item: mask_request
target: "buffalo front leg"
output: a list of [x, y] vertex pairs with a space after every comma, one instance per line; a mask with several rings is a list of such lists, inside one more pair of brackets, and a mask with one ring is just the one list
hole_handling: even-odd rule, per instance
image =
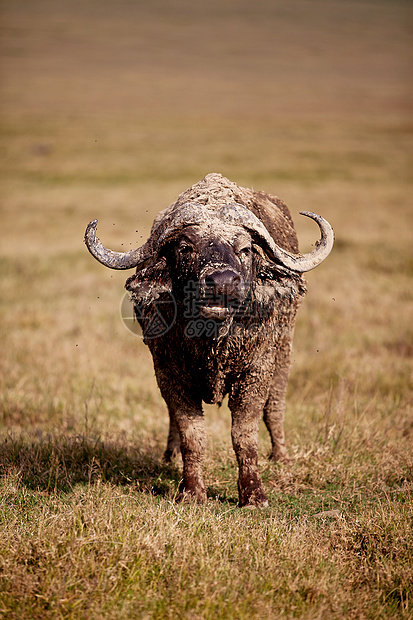
[[206, 435], [201, 400], [191, 394], [179, 383], [164, 374], [162, 370], [156, 368], [157, 381], [164, 399], [167, 404], [170, 417], [170, 428], [167, 449], [164, 456], [166, 461], [170, 450], [178, 447], [178, 439], [183, 461], [183, 480], [177, 500], [182, 501], [194, 500], [200, 503], [206, 502], [206, 490], [203, 477], [202, 465], [206, 446]]
[[286, 463], [290, 460], [285, 443], [284, 428], [285, 402], [287, 386], [290, 371], [291, 345], [291, 339], [286, 339], [280, 346], [277, 358], [277, 363], [273, 377], [268, 398], [264, 408], [264, 414], [263, 418], [270, 435], [272, 447], [270, 459]]
[[206, 500], [206, 490], [203, 477], [203, 471], [202, 467], [206, 444], [206, 435], [202, 410], [200, 405], [199, 409], [183, 407], [179, 408], [175, 411], [175, 415], [177, 426], [179, 430], [183, 463], [183, 480], [177, 501], [187, 501], [193, 499], [199, 503], [204, 503]]
[[258, 467], [258, 436], [259, 422], [262, 410], [263, 403], [256, 402], [254, 403], [246, 401], [240, 403], [239, 399], [233, 400], [230, 397], [229, 404], [232, 415], [232, 429], [231, 433], [233, 446], [237, 459], [239, 470], [238, 486], [239, 496], [239, 505], [242, 507], [263, 507], [268, 506], [268, 500], [264, 490]]

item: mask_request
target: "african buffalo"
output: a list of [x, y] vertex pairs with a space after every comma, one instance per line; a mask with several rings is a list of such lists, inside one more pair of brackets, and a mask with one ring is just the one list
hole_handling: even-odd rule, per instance
[[[232, 417], [232, 441], [239, 468], [239, 506], [255, 507], [269, 505], [258, 470], [258, 427], [262, 413], [271, 438], [273, 460], [288, 460], [283, 428], [286, 390], [289, 373], [294, 325], [297, 309], [307, 290], [303, 273], [319, 265], [330, 254], [334, 239], [332, 227], [319, 215], [306, 212], [301, 213], [316, 221], [322, 236], [312, 253], [299, 255], [297, 238], [289, 210], [281, 200], [266, 193], [240, 187], [219, 174], [210, 174], [181, 194], [175, 202], [156, 217], [149, 239], [140, 247], [123, 254], [106, 249], [96, 236], [97, 219], [90, 223], [86, 230], [85, 241], [90, 252], [99, 262], [113, 269], [128, 269], [136, 267], [136, 273], [127, 279], [126, 288], [131, 294], [136, 313], [152, 355], [157, 382], [169, 410], [170, 426], [164, 459], [168, 461], [181, 451], [183, 461], [183, 481], [178, 499], [205, 502], [206, 494], [202, 465], [206, 442], [202, 403], [221, 403], [226, 393]], [[156, 324], [158, 331], [148, 330]]]

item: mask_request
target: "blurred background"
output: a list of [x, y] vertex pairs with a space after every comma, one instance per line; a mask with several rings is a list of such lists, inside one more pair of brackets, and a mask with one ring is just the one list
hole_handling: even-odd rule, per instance
[[3, 424], [6, 429], [53, 423], [70, 425], [84, 415], [84, 400], [96, 398], [95, 415], [102, 416], [102, 401], [119, 425], [163, 406], [157, 391], [148, 352], [120, 323], [119, 309], [126, 274], [111, 272], [94, 262], [83, 245], [84, 226], [93, 218], [99, 218], [99, 236], [107, 246], [120, 250], [143, 243], [155, 214], [208, 172], [220, 172], [235, 182], [278, 195], [288, 204], [296, 222], [302, 251], [308, 251], [317, 238], [317, 226], [298, 215], [299, 209], [319, 212], [334, 225], [337, 241], [332, 256], [310, 276], [310, 291], [297, 326], [293, 388], [310, 380], [308, 393], [325, 395], [343, 376], [352, 391], [360, 380], [366, 385], [366, 398], [379, 398], [381, 386], [386, 394], [394, 395], [396, 381], [404, 395], [410, 375], [413, 346], [411, 277], [413, 273], [411, 210], [412, 82], [411, 3], [403, 0], [211, 0], [207, 2], [154, 0], [16, 0], [2, 4], [1, 165], [2, 366]]

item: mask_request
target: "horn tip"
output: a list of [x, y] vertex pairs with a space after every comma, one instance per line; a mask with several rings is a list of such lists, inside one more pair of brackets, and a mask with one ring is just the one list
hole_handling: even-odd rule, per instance
[[96, 232], [98, 221], [97, 219], [90, 221], [87, 227], [85, 232], [85, 236], [84, 238], [86, 243], [87, 243], [96, 237]]

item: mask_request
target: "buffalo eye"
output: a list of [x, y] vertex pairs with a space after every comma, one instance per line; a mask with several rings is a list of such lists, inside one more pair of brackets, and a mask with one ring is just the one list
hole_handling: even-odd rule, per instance
[[237, 254], [242, 258], [244, 258], [250, 256], [251, 252], [251, 247], [247, 246], [246, 246], [239, 249], [238, 248]]
[[251, 239], [249, 235], [245, 234], [241, 234], [235, 238], [233, 244], [233, 248], [236, 254], [240, 259], [244, 259], [249, 257], [252, 251], [251, 244]]
[[186, 256], [191, 254], [194, 250], [193, 246], [187, 243], [183, 243], [179, 245], [178, 250], [181, 255]]

